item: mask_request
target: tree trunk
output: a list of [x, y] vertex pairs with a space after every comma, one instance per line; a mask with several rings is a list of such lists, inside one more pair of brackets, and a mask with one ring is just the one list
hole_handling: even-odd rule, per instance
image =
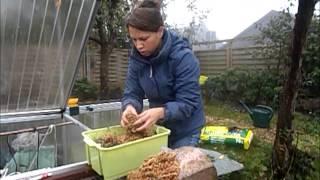
[[101, 62], [100, 67], [100, 97], [103, 98], [107, 97], [108, 96], [109, 88], [109, 75], [108, 77], [109, 71], [109, 55], [107, 47], [104, 43], [100, 48], [101, 48], [100, 53], [100, 58]]
[[292, 125], [294, 109], [294, 105], [298, 89], [300, 85], [301, 67], [302, 62], [301, 58], [302, 50], [306, 40], [307, 31], [311, 21], [316, 3], [319, 0], [299, 0], [298, 14], [296, 14], [295, 25], [294, 25], [292, 42], [290, 47], [289, 54], [291, 59], [291, 63], [289, 63], [288, 71], [286, 75], [286, 78], [283, 91], [280, 97], [280, 105], [279, 109], [276, 133], [276, 137], [274, 142], [274, 146], [272, 156], [272, 162], [273, 178], [278, 179], [284, 179], [287, 177], [293, 162], [293, 154], [294, 152], [292, 143], [293, 137], [293, 130]]
[[[109, 65], [108, 59], [109, 61], [108, 54], [107, 37], [106, 35], [105, 26], [102, 20], [98, 19], [100, 20], [97, 20], [97, 24], [98, 34], [100, 42], [100, 62], [101, 60], [100, 67], [100, 98], [106, 97], [108, 93], [108, 63]], [[98, 15], [100, 15], [102, 11], [98, 11]]]
[[[97, 22], [98, 35], [100, 40], [100, 54], [101, 52], [100, 58], [101, 62], [100, 67], [100, 98], [104, 99], [108, 98], [109, 90], [110, 89], [109, 84], [109, 58], [112, 51], [115, 45], [115, 40], [117, 36], [116, 32], [113, 26], [115, 22], [115, 15], [113, 10], [117, 8], [119, 1], [111, 0], [104, 2], [108, 8], [110, 10], [104, 11], [107, 12], [105, 16], [101, 16], [106, 19], [98, 19]], [[100, 11], [98, 11], [98, 16], [101, 15], [101, 11], [104, 9], [100, 9]]]

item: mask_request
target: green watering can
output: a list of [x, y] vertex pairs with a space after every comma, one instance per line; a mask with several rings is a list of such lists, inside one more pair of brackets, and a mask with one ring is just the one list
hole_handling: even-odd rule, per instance
[[240, 103], [246, 110], [249, 114], [251, 118], [253, 121], [253, 125], [256, 127], [264, 128], [268, 128], [271, 120], [273, 116], [273, 110], [271, 107], [262, 105], [258, 105], [250, 108], [242, 101], [239, 101]]

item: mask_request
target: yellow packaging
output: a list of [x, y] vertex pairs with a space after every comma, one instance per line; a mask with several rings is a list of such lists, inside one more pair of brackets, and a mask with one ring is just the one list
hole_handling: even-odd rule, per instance
[[200, 85], [204, 85], [208, 78], [209, 77], [201, 75], [199, 78], [199, 83]]
[[231, 127], [219, 126], [205, 126], [201, 131], [200, 139], [202, 143], [219, 144], [224, 144], [228, 145], [239, 146], [246, 150], [248, 150], [250, 146], [253, 136], [253, 132], [247, 128], [241, 129], [235, 127], [229, 128]]

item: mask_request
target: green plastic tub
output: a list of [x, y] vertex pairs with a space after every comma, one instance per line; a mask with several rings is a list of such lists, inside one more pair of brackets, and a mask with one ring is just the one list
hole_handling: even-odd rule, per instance
[[152, 136], [111, 147], [105, 148], [99, 144], [95, 142], [96, 139], [107, 132], [110, 132], [114, 135], [119, 135], [125, 133], [125, 130], [118, 125], [110, 127], [86, 131], [82, 133], [84, 140], [85, 144], [87, 161], [95, 171], [106, 179], [115, 179], [127, 175], [129, 171], [133, 170], [137, 168], [142, 164], [143, 160], [150, 156], [160, 152], [162, 147], [167, 147], [170, 130], [160, 126], [156, 126], [156, 134]]

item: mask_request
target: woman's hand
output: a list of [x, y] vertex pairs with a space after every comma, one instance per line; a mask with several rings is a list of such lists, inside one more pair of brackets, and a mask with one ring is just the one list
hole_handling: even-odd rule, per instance
[[123, 112], [121, 118], [121, 122], [120, 122], [122, 127], [126, 127], [126, 126], [128, 123], [128, 119], [126, 117], [127, 114], [131, 113], [135, 115], [137, 115], [136, 109], [131, 105], [129, 105], [131, 104], [127, 105], [125, 110]]
[[164, 118], [165, 110], [163, 107], [158, 107], [160, 108], [152, 108], [145, 111], [138, 115], [138, 120], [133, 124], [139, 128], [135, 129], [138, 131], [142, 131], [149, 128], [153, 125], [160, 119]]

